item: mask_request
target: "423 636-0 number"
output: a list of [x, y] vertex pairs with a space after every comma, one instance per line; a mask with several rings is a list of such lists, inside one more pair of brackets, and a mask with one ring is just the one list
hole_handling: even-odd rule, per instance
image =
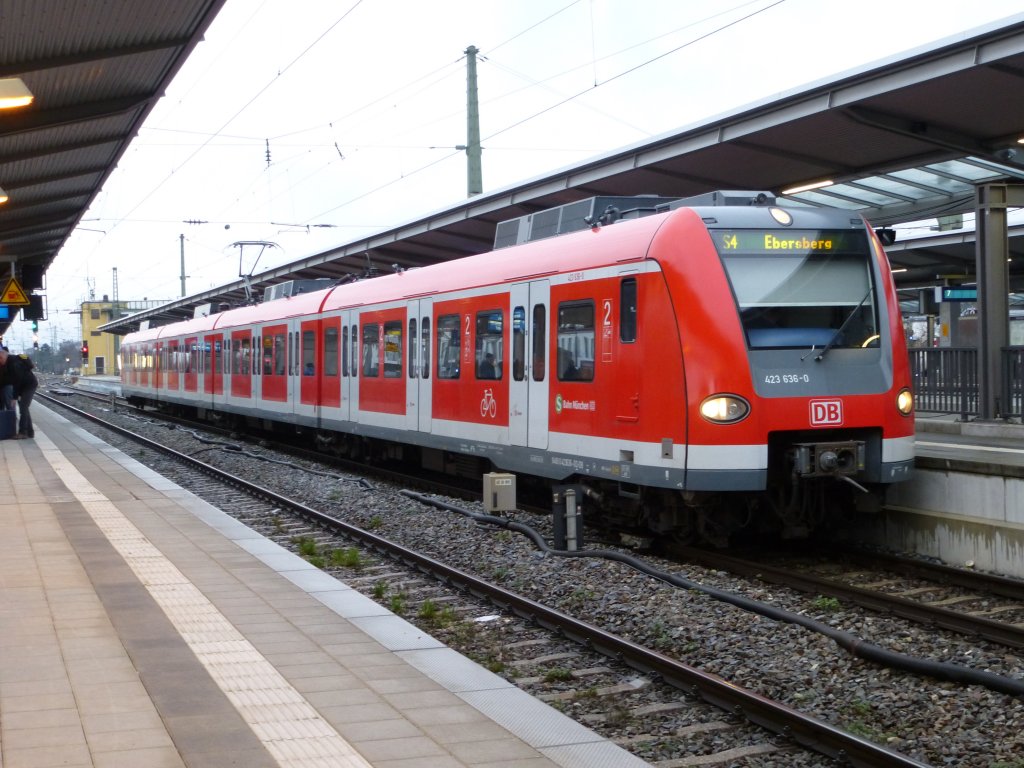
[[810, 383], [810, 375], [805, 373], [803, 374], [766, 374], [764, 380], [766, 384], [791, 384]]

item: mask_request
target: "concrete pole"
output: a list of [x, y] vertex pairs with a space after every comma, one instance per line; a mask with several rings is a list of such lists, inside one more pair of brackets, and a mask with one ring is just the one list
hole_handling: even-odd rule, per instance
[[181, 293], [182, 298], [186, 296], [186, 284], [185, 265], [184, 242], [184, 234], [179, 234], [180, 242], [180, 271]]
[[467, 196], [473, 196], [482, 193], [482, 172], [479, 115], [477, 87], [476, 56], [478, 49], [474, 46], [469, 46], [465, 51], [467, 58], [467, 143], [466, 147], [467, 157], [467, 175], [468, 181]]

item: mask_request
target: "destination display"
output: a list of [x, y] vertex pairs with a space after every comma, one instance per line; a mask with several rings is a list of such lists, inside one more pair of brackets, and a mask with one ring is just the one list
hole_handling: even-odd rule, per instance
[[777, 229], [769, 230], [719, 230], [711, 232], [720, 253], [769, 254], [817, 254], [864, 253], [866, 246], [864, 231], [823, 230], [806, 230], [788, 231]]

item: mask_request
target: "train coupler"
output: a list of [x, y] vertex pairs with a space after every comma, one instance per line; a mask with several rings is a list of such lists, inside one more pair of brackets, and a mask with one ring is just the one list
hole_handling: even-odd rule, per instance
[[866, 450], [864, 441], [846, 441], [842, 442], [810, 443], [797, 443], [789, 450], [794, 473], [801, 478], [814, 477], [840, 477], [845, 480], [865, 469], [865, 460]]

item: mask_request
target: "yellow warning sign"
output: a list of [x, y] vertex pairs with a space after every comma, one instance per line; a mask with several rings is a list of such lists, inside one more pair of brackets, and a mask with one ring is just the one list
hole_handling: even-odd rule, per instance
[[11, 277], [6, 284], [0, 297], [0, 303], [9, 305], [22, 306], [28, 306], [30, 302], [22, 287], [15, 277]]

